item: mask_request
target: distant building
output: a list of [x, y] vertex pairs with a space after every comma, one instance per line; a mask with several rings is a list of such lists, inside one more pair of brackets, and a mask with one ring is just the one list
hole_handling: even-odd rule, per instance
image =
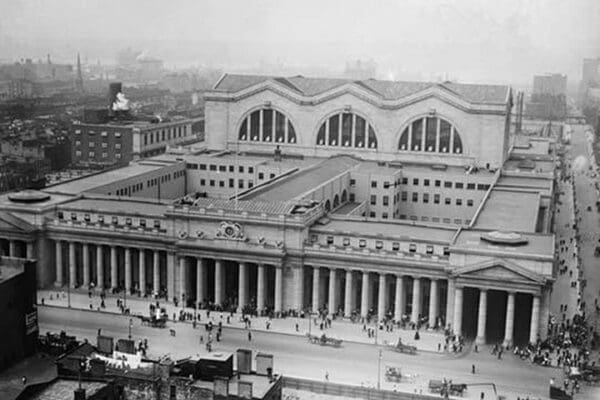
[[358, 79], [362, 80], [367, 79], [373, 79], [376, 77], [377, 69], [377, 64], [373, 60], [365, 61], [357, 60], [353, 62], [347, 62], [345, 68], [344, 73], [344, 77], [351, 79]]
[[79, 380], [73, 377], [58, 377], [48, 381], [30, 385], [25, 388], [14, 400], [44, 400], [48, 399], [83, 400], [118, 400], [123, 398], [119, 393], [118, 389], [114, 382], [101, 379], [93, 380], [91, 379]]
[[588, 123], [595, 125], [598, 120], [598, 114], [600, 111], [600, 57], [593, 59], [584, 59], [583, 62], [582, 79], [580, 87], [580, 103], [584, 114]]
[[[5, 257], [0, 256], [0, 313], [2, 320], [0, 327], [0, 370], [1, 370], [34, 353], [36, 340], [38, 335], [37, 312], [35, 307], [36, 301], [36, 263], [30, 260]], [[0, 232], [3, 225], [13, 221], [5, 216], [0, 216]], [[10, 245], [12, 249], [15, 244], [14, 240]]]
[[566, 95], [567, 83], [567, 76], [560, 74], [547, 74], [543, 75], [535, 75], [533, 81], [533, 90], [530, 101], [526, 106], [526, 113], [529, 117], [556, 120], [561, 120], [565, 118], [567, 113]]

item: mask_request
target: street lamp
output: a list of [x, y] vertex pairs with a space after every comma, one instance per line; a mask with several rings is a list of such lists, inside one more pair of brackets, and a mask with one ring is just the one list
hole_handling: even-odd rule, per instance
[[132, 329], [133, 321], [130, 317], [129, 322], [129, 332], [128, 337], [131, 341], [132, 337], [132, 331], [131, 333]]
[[378, 354], [378, 358], [377, 377], [377, 390], [380, 390], [381, 388], [381, 367], [382, 351], [383, 350], [379, 349]]

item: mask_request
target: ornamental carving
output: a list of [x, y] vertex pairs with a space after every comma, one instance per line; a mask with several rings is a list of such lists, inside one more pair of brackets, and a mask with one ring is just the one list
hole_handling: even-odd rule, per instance
[[220, 226], [217, 231], [216, 238], [220, 239], [233, 240], [238, 240], [242, 241], [247, 239], [242, 228], [240, 224], [231, 222], [221, 222]]

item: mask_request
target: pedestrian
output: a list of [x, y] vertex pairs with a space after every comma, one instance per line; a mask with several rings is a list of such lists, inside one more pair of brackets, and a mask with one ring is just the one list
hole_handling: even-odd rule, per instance
[[475, 366], [473, 363], [472, 366], [471, 370], [472, 374], [475, 374]]
[[248, 341], [250, 342], [252, 340], [252, 336], [251, 331], [248, 331]]
[[27, 381], [27, 377], [25, 376], [23, 376], [22, 379], [22, 384], [25, 385], [26, 385]]
[[325, 373], [325, 381], [328, 382], [329, 380], [329, 374], [327, 370]]
[[297, 322], [295, 325], [295, 331], [298, 332], [299, 332], [299, 325]]

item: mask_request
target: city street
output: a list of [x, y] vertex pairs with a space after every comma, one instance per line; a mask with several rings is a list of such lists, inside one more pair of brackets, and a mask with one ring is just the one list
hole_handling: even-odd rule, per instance
[[[446, 377], [458, 382], [475, 383], [496, 383], [498, 392], [510, 399], [527, 396], [531, 398], [547, 398], [549, 378], [563, 379], [561, 370], [536, 366], [508, 355], [499, 360], [486, 349], [477, 354], [473, 353], [457, 357], [427, 352], [413, 356], [395, 353], [386, 350], [382, 351], [381, 369], [382, 374], [386, 365], [399, 366], [406, 377], [401, 384], [386, 383], [382, 376], [382, 388], [407, 391], [422, 390], [425, 394], [428, 380]], [[232, 351], [238, 348], [245, 348], [271, 353], [275, 356], [275, 372], [284, 374], [322, 380], [328, 371], [330, 381], [375, 386], [377, 381], [378, 348], [372, 345], [353, 343], [344, 343], [341, 349], [311, 345], [303, 337], [274, 333], [252, 332], [252, 341], [248, 342], [246, 331], [224, 327], [222, 341], [214, 344], [213, 351], [225, 350]], [[130, 317], [90, 311], [39, 306], [40, 332], [67, 330], [69, 334], [95, 342], [97, 331], [100, 327], [103, 334], [121, 338], [127, 337]], [[206, 352], [204, 346], [200, 344], [200, 334], [206, 339], [206, 330], [198, 328], [194, 330], [190, 324], [178, 323], [169, 323], [167, 329], [143, 327], [138, 318], [132, 318], [132, 335], [134, 339], [147, 338], [149, 342], [149, 356], [168, 354], [177, 359]], [[492, 391], [489, 385], [469, 391], [469, 398], [478, 398], [482, 390], [490, 398]], [[577, 398], [594, 399], [600, 392], [582, 394]], [[169, 328], [174, 328], [178, 334], [174, 337], [169, 335]], [[476, 367], [476, 375], [470, 373], [473, 363]]]

